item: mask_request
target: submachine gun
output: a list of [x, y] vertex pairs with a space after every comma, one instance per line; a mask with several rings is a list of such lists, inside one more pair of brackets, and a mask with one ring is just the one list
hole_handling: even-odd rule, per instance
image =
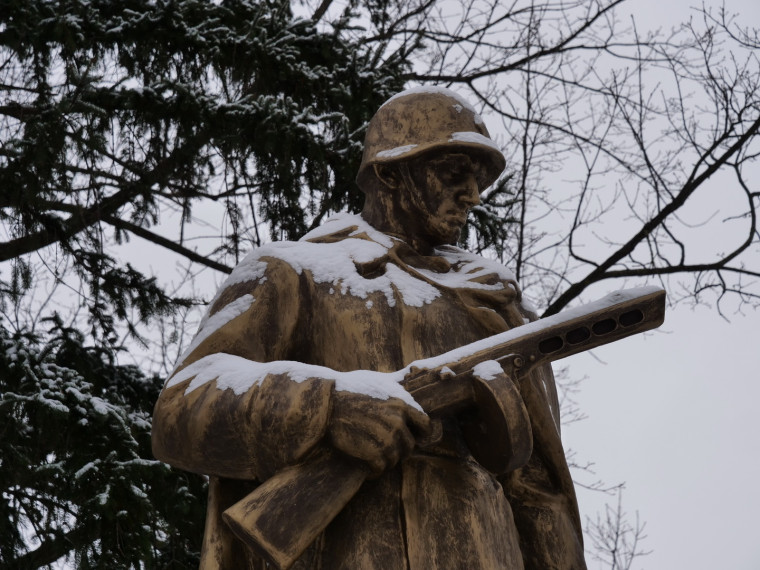
[[[527, 411], [515, 392], [531, 370], [547, 363], [659, 327], [664, 321], [665, 291], [656, 287], [641, 287], [614, 292], [597, 301], [524, 325], [453, 350], [435, 357], [414, 362], [406, 369], [402, 385], [431, 417], [456, 415], [466, 419], [461, 423], [463, 434], [473, 456], [481, 465], [496, 474], [506, 473], [525, 464], [532, 453], [532, 436]], [[337, 515], [357, 492], [370, 473], [366, 464], [335, 451], [325, 451], [302, 464], [291, 466], [279, 472], [223, 513], [223, 518], [240, 540], [277, 568], [288, 569]]]

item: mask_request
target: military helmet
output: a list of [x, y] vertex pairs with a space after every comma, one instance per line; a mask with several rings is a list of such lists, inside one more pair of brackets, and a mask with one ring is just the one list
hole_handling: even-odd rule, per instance
[[505, 168], [506, 161], [498, 147], [492, 140], [481, 118], [467, 101], [451, 90], [439, 87], [417, 87], [398, 93], [383, 104], [370, 121], [365, 138], [363, 157], [357, 177], [357, 183], [362, 189], [374, 175], [373, 164], [386, 164], [419, 156], [434, 149], [444, 149], [454, 152], [462, 152], [477, 156], [485, 171], [484, 188], [493, 183]]

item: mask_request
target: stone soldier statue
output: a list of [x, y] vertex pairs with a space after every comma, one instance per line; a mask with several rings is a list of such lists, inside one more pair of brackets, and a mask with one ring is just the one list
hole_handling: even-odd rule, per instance
[[265, 568], [267, 564], [232, 534], [220, 513], [286, 466], [298, 464], [328, 448], [366, 463], [373, 473], [342, 511], [294, 563], [293, 568], [350, 569], [585, 569], [580, 522], [573, 486], [560, 440], [558, 400], [551, 369], [541, 368], [522, 383], [511, 404], [526, 410], [525, 431], [532, 440], [532, 454], [519, 468], [496, 476], [480, 465], [465, 445], [457, 418], [429, 418], [399, 385], [379, 382], [372, 373], [397, 371], [414, 362], [522, 325], [536, 317], [524, 303], [513, 275], [501, 265], [455, 247], [469, 209], [479, 203], [479, 193], [496, 180], [506, 163], [475, 110], [455, 93], [441, 88], [416, 88], [397, 94], [380, 108], [369, 125], [357, 182], [366, 199], [362, 215], [338, 215], [297, 242], [276, 242], [255, 250], [234, 270], [213, 301], [201, 327], [160, 396], [154, 414], [153, 447], [157, 458], [186, 470], [210, 475], [209, 503], [201, 565], [202, 569]]

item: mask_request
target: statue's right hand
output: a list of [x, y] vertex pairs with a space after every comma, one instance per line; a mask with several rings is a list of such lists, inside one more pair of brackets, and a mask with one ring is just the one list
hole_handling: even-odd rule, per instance
[[411, 452], [417, 439], [427, 437], [431, 429], [430, 418], [423, 412], [395, 397], [383, 400], [365, 395], [346, 391], [336, 391], [333, 395], [332, 411], [328, 432], [333, 446], [345, 454], [359, 459], [367, 463], [374, 473], [378, 474], [394, 466]]

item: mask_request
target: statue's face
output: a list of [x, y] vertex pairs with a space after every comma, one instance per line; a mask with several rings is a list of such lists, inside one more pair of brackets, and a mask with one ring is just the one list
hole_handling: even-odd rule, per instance
[[483, 177], [483, 168], [466, 154], [450, 153], [430, 158], [422, 158], [414, 161], [409, 167], [414, 188], [408, 188], [411, 199], [409, 204], [411, 219], [421, 224], [417, 231], [433, 246], [456, 243], [466, 220], [469, 209], [480, 203], [479, 193]]

